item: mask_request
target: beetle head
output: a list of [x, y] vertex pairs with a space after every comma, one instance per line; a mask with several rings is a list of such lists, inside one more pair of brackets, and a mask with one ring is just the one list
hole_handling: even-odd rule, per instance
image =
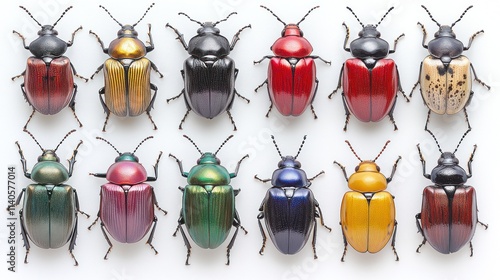
[[438, 160], [438, 165], [458, 165], [459, 163], [458, 157], [457, 159], [454, 154], [455, 153], [447, 152], [443, 152]]
[[42, 151], [42, 155], [41, 155], [37, 158], [38, 162], [47, 161], [51, 161], [60, 162], [60, 160], [56, 153], [56, 152], [59, 147], [69, 135], [76, 131], [75, 129], [72, 130], [66, 134], [56, 147], [56, 148], [52, 150], [50, 149], [44, 149], [37, 140], [32, 133], [25, 129], [24, 132], [28, 133], [39, 147]]
[[112, 147], [118, 154], [119, 155], [115, 158], [115, 162], [128, 161], [139, 162], [139, 158], [135, 155], [135, 153], [142, 144], [149, 139], [153, 138], [153, 136], [149, 136], [142, 140], [137, 146], [134, 150], [133, 152], [126, 152], [122, 153], [118, 151], [116, 147], [107, 140], [99, 136], [95, 138], [103, 141]]
[[50, 25], [43, 25], [41, 29], [42, 30], [39, 30], [37, 34], [40, 36], [48, 35], [57, 36], [58, 34], [58, 33], [54, 28], [54, 26]]
[[439, 29], [435, 34], [435, 38], [445, 37], [449, 37], [456, 38], [456, 36], [452, 29], [454, 25], [460, 21], [467, 12], [467, 11], [473, 7], [472, 5], [466, 8], [466, 9], [461, 15], [458, 20], [457, 20], [449, 26], [447, 25], [442, 25], [433, 18], [429, 10], [423, 5], [420, 6], [428, 13], [428, 14], [432, 21], [436, 23], [438, 25]]
[[208, 34], [220, 34], [220, 30], [217, 28], [215, 26], [212, 22], [205, 22], [197, 31], [197, 32], [199, 35]]
[[377, 29], [378, 25], [382, 22], [389, 13], [391, 11], [395, 8], [391, 7], [382, 17], [378, 23], [374, 25], [370, 24], [364, 25], [350, 7], [346, 7], [353, 15], [356, 19], [363, 29], [358, 33], [358, 36], [364, 38], [379, 38], [381, 35], [379, 31]]
[[128, 37], [137, 38], [138, 34], [138, 33], [132, 25], [123, 25], [119, 31], [118, 30], [117, 35], [119, 38], [124, 37]]
[[355, 168], [355, 172], [380, 172], [380, 168], [375, 162], [381, 155], [386, 148], [387, 146], [390, 142], [390, 140], [386, 141], [386, 142], [382, 149], [376, 157], [372, 160], [362, 160], [357, 154], [352, 146], [348, 140], [345, 140], [352, 152], [355, 156], [360, 162]]
[[28, 13], [28, 15], [41, 27], [41, 31], [40, 29], [37, 34], [40, 36], [49, 35], [57, 36], [59, 34], [58, 33], [54, 28], [56, 25], [69, 10], [73, 8], [72, 6], [68, 7], [61, 15], [59, 18], [54, 24], [50, 25], [43, 25], [38, 22], [34, 17], [25, 7], [21, 6], [18, 6], [22, 9]]
[[220, 160], [215, 154], [210, 152], [205, 152], [207, 153], [203, 153], [201, 157], [197, 160], [197, 164], [213, 164], [220, 165], [221, 161]]
[[278, 164], [278, 168], [282, 169], [283, 168], [294, 168], [299, 169], [301, 168], [301, 164], [300, 162], [296, 160], [296, 157], [290, 156], [284, 156], [286, 157], [282, 157], [282, 159]]
[[281, 34], [282, 37], [289, 36], [296, 36], [303, 37], [303, 33], [299, 26], [296, 24], [287, 24], [282, 31]]

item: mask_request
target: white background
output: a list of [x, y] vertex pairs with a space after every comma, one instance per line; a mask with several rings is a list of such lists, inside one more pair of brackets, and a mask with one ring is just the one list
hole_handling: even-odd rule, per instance
[[[497, 63], [498, 43], [498, 4], [494, 1], [474, 1], [475, 5], [454, 28], [458, 38], [466, 43], [474, 32], [484, 28], [485, 33], [477, 37], [467, 55], [474, 65], [479, 77], [493, 88], [489, 92], [477, 83], [473, 85], [475, 95], [468, 109], [472, 130], [456, 153], [464, 167], [475, 144], [479, 145], [473, 164], [473, 177], [467, 182], [476, 187], [481, 220], [491, 225], [488, 230], [478, 227], [473, 240], [474, 256], [470, 259], [467, 246], [453, 255], [442, 255], [426, 244], [418, 255], [415, 250], [423, 238], [416, 231], [414, 215], [420, 211], [421, 191], [430, 182], [423, 177], [415, 145], [421, 143], [429, 173], [440, 155], [432, 139], [423, 129], [427, 112], [418, 90], [408, 104], [400, 96], [394, 115], [400, 131], [394, 131], [388, 117], [379, 123], [362, 123], [352, 117], [347, 132], [342, 131], [345, 113], [339, 93], [330, 100], [326, 97], [336, 87], [341, 64], [350, 55], [342, 49], [345, 34], [343, 20], [351, 29], [352, 40], [361, 28], [345, 6], [351, 6], [364, 24], [376, 23], [391, 6], [395, 7], [378, 29], [392, 46], [394, 38], [405, 32], [395, 54], [389, 56], [397, 61], [403, 87], [408, 95], [417, 78], [420, 61], [428, 52], [421, 47], [422, 33], [416, 22], [423, 22], [431, 38], [437, 27], [419, 5], [424, 3], [442, 25], [454, 22], [470, 3], [466, 1], [284, 1], [202, 0], [196, 1], [159, 1], [137, 28], [141, 40], [146, 40], [147, 23], [151, 23], [156, 50], [147, 55], [166, 76], [161, 80], [154, 72], [152, 80], [159, 88], [155, 107], [151, 112], [159, 129], [154, 132], [146, 114], [129, 120], [111, 116], [106, 134], [100, 131], [105, 117], [98, 98], [98, 91], [103, 85], [102, 74], [87, 83], [78, 79], [77, 113], [84, 126], [65, 141], [57, 152], [65, 160], [81, 138], [84, 142], [79, 151], [73, 177], [67, 182], [78, 190], [82, 210], [92, 215], [91, 220], [80, 217], [77, 244], [74, 253], [81, 266], [75, 267], [66, 249], [43, 250], [33, 246], [27, 264], [22, 263], [25, 253], [18, 235], [18, 273], [8, 273], [5, 261], [0, 269], [3, 279], [86, 279], [90, 276], [99, 279], [217, 279], [239, 278], [244, 279], [367, 279], [498, 279], [498, 252], [500, 248], [498, 220], [500, 213], [496, 179], [499, 137], [497, 132], [499, 72]], [[21, 40], [12, 33], [13, 29], [23, 33], [29, 42], [35, 39], [38, 28], [18, 4], [26, 6], [40, 22], [52, 24], [67, 6], [75, 6], [56, 26], [61, 38], [68, 41], [72, 32], [81, 24], [84, 30], [77, 34], [74, 44], [67, 52], [79, 74], [89, 77], [106, 58], [89, 30], [95, 31], [107, 45], [115, 36], [120, 27], [98, 5], [103, 3], [122, 24], [136, 22], [150, 3], [139, 1], [75, 1], [57, 0], [27, 1], [3, 2], [3, 19], [0, 28], [2, 51], [1, 83], [3, 107], [0, 111], [2, 123], [2, 181], [6, 182], [7, 166], [16, 165], [18, 191], [31, 182], [22, 175], [15, 140], [20, 142], [31, 169], [41, 151], [22, 128], [31, 112], [19, 88], [22, 78], [13, 82], [9, 78], [22, 72], [30, 52], [22, 48]], [[214, 250], [202, 250], [193, 243], [191, 266], [184, 265], [186, 251], [181, 237], [171, 237], [177, 223], [181, 197], [177, 187], [186, 184], [175, 163], [167, 154], [172, 153], [183, 160], [185, 170], [194, 165], [199, 154], [181, 134], [188, 134], [203, 151], [215, 151], [226, 137], [232, 133], [236, 135], [217, 155], [231, 172], [239, 159], [248, 153], [251, 157], [244, 161], [238, 175], [230, 184], [242, 190], [237, 199], [237, 208], [248, 235], [239, 234], [231, 254], [231, 266], [225, 266], [225, 244]], [[153, 183], [160, 205], [169, 212], [167, 216], [159, 214], [154, 244], [159, 253], [156, 257], [143, 240], [136, 244], [115, 244], [108, 261], [102, 259], [108, 247], [98, 227], [87, 230], [98, 210], [99, 187], [105, 180], [89, 176], [88, 172], [105, 172], [117, 155], [109, 146], [94, 137], [101, 136], [112, 142], [122, 152], [133, 150], [140, 141], [150, 135], [156, 137], [146, 142], [136, 153], [151, 175], [153, 165], [160, 150], [165, 152], [159, 166], [159, 180]], [[236, 97], [232, 113], [239, 130], [234, 133], [226, 114], [209, 121], [190, 113], [181, 132], [177, 127], [186, 110], [182, 99], [166, 104], [165, 99], [178, 94], [183, 86], [179, 71], [187, 54], [175, 39], [176, 35], [164, 26], [168, 22], [185, 34], [186, 41], [195, 35], [198, 25], [176, 14], [181, 11], [202, 22], [220, 20], [234, 10], [239, 13], [218, 26], [229, 40], [243, 25], [252, 24], [252, 29], [245, 30], [231, 55], [240, 71], [236, 84], [238, 91], [251, 100], [250, 105]], [[322, 208], [326, 224], [333, 228], [331, 233], [318, 227], [318, 260], [313, 260], [310, 244], [295, 256], [281, 255], [269, 241], [264, 256], [259, 255], [261, 240], [256, 218], [259, 206], [269, 186], [252, 179], [255, 174], [268, 179], [280, 158], [270, 140], [269, 134], [275, 134], [282, 153], [295, 155], [303, 136], [309, 135], [299, 159], [310, 178], [323, 169], [326, 174], [313, 181], [312, 189]], [[393, 162], [400, 154], [403, 158], [388, 189], [396, 198], [398, 228], [396, 245], [401, 260], [396, 263], [390, 245], [376, 255], [357, 253], [349, 246], [345, 263], [339, 262], [343, 249], [341, 230], [338, 224], [340, 203], [347, 186], [340, 169], [331, 162], [340, 161], [351, 173], [358, 162], [345, 143], [347, 138], [363, 159], [374, 159], [387, 139], [392, 141], [377, 162], [385, 175], [389, 176]], [[269, 118], [264, 117], [270, 103], [265, 88], [254, 94], [253, 89], [266, 78], [267, 62], [254, 66], [252, 61], [271, 54], [269, 48], [281, 33], [282, 25], [258, 4], [265, 4], [286, 22], [297, 22], [312, 6], [321, 5], [300, 26], [314, 48], [313, 54], [332, 61], [331, 67], [317, 61], [317, 71], [320, 84], [314, 105], [319, 118], [314, 120], [309, 110], [297, 118], [285, 118], [273, 110]], [[56, 116], [35, 115], [28, 128], [45, 148], [54, 148], [68, 131], [77, 127], [70, 109], [66, 109]], [[453, 116], [432, 116], [430, 125], [444, 150], [453, 150], [466, 128], [464, 114]], [[7, 251], [7, 227], [0, 226], [0, 243], [3, 260]], [[3, 208], [6, 192], [5, 188], [0, 193]]]

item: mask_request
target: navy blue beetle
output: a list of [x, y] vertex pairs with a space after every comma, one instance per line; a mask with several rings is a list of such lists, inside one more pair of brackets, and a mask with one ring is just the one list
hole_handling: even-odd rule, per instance
[[267, 230], [274, 245], [281, 253], [290, 255], [298, 253], [304, 246], [307, 241], [312, 229], [313, 233], [312, 246], [315, 260], [317, 257], [315, 245], [317, 232], [317, 223], [316, 218], [320, 219], [321, 225], [331, 231], [329, 227], [324, 224], [323, 217], [319, 204], [314, 197], [313, 193], [309, 188], [312, 180], [325, 172], [322, 171], [312, 178], [307, 178], [305, 171], [301, 169], [301, 163], [296, 159], [300, 153], [306, 139], [305, 135], [296, 156], [282, 156], [273, 136], [271, 137], [281, 159], [278, 164], [278, 168], [273, 172], [272, 179], [261, 179], [255, 174], [255, 179], [265, 183], [271, 181], [273, 187], [269, 189], [259, 209], [260, 213], [257, 217], [261, 234], [263, 238], [263, 243], [259, 253], [263, 254], [267, 238], [263, 229], [261, 220], [265, 219]]

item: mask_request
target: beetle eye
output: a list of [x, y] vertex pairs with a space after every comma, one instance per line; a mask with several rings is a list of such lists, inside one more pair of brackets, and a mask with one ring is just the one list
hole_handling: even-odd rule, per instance
[[376, 166], [377, 171], [380, 172], [380, 167], [378, 166]]
[[359, 166], [356, 166], [355, 168], [355, 172], [357, 172], [359, 170]]

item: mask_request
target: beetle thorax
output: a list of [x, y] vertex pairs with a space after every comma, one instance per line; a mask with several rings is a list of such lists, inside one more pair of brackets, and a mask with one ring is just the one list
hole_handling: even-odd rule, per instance
[[278, 38], [272, 46], [271, 49], [276, 56], [288, 58], [294, 57], [301, 58], [308, 56], [312, 53], [313, 47], [307, 39], [303, 37], [303, 33], [297, 25], [293, 24], [289, 24], [283, 29], [282, 33], [282, 37]]
[[464, 47], [463, 43], [457, 39], [450, 26], [441, 26], [438, 32], [435, 33], [435, 38], [428, 43], [428, 49], [430, 54], [434, 57], [438, 58], [442, 60], [444, 64], [448, 64], [452, 59], [458, 57], [463, 53]]
[[40, 184], [44, 184], [57, 185], [62, 183], [69, 179], [69, 174], [67, 170], [59, 161], [59, 159], [53, 150], [45, 150], [42, 155], [38, 157], [38, 161], [32, 169], [31, 175], [31, 179], [36, 182]]
[[[367, 25], [358, 33], [359, 37], [351, 42], [350, 46], [351, 54], [355, 57], [364, 60], [377, 60], [386, 57], [389, 53], [389, 44], [384, 40], [380, 38], [380, 33], [375, 26], [371, 25]], [[376, 61], [368, 61], [369, 63], [373, 63]]]
[[46, 58], [44, 57], [52, 58], [59, 57], [65, 53], [67, 49], [67, 43], [62, 40], [56, 36], [57, 32], [55, 30], [51, 30], [56, 33], [51, 33], [48, 31], [43, 34], [40, 30], [39, 33], [40, 37], [39, 37], [29, 44], [29, 50], [35, 57], [40, 58]]
[[376, 163], [372, 161], [362, 161], [356, 168], [355, 173], [351, 175], [348, 181], [348, 187], [354, 191], [363, 192], [363, 193], [368, 192], [372, 193], [381, 191], [386, 189], [387, 185], [387, 180], [384, 175], [380, 173], [380, 169]]
[[115, 158], [115, 162], [128, 161], [139, 162], [139, 158], [132, 153], [128, 152], [120, 154], [118, 157]]
[[205, 152], [197, 161], [197, 164], [215, 164], [219, 165], [220, 164], [220, 160], [217, 158], [215, 154], [209, 152]]
[[435, 184], [439, 186], [444, 186], [448, 185], [453, 186], [465, 184], [468, 178], [466, 171], [459, 165], [459, 161], [452, 152], [444, 152], [438, 160], [438, 165], [432, 170], [431, 175], [431, 181]]
[[61, 162], [58, 156], [57, 155], [54, 150], [44, 150], [42, 155], [38, 157], [38, 162], [47, 161]]
[[138, 59], [143, 57], [147, 54], [146, 48], [143, 42], [139, 40], [136, 36], [122, 36], [115, 39], [110, 43], [109, 48], [108, 55], [115, 59]]

